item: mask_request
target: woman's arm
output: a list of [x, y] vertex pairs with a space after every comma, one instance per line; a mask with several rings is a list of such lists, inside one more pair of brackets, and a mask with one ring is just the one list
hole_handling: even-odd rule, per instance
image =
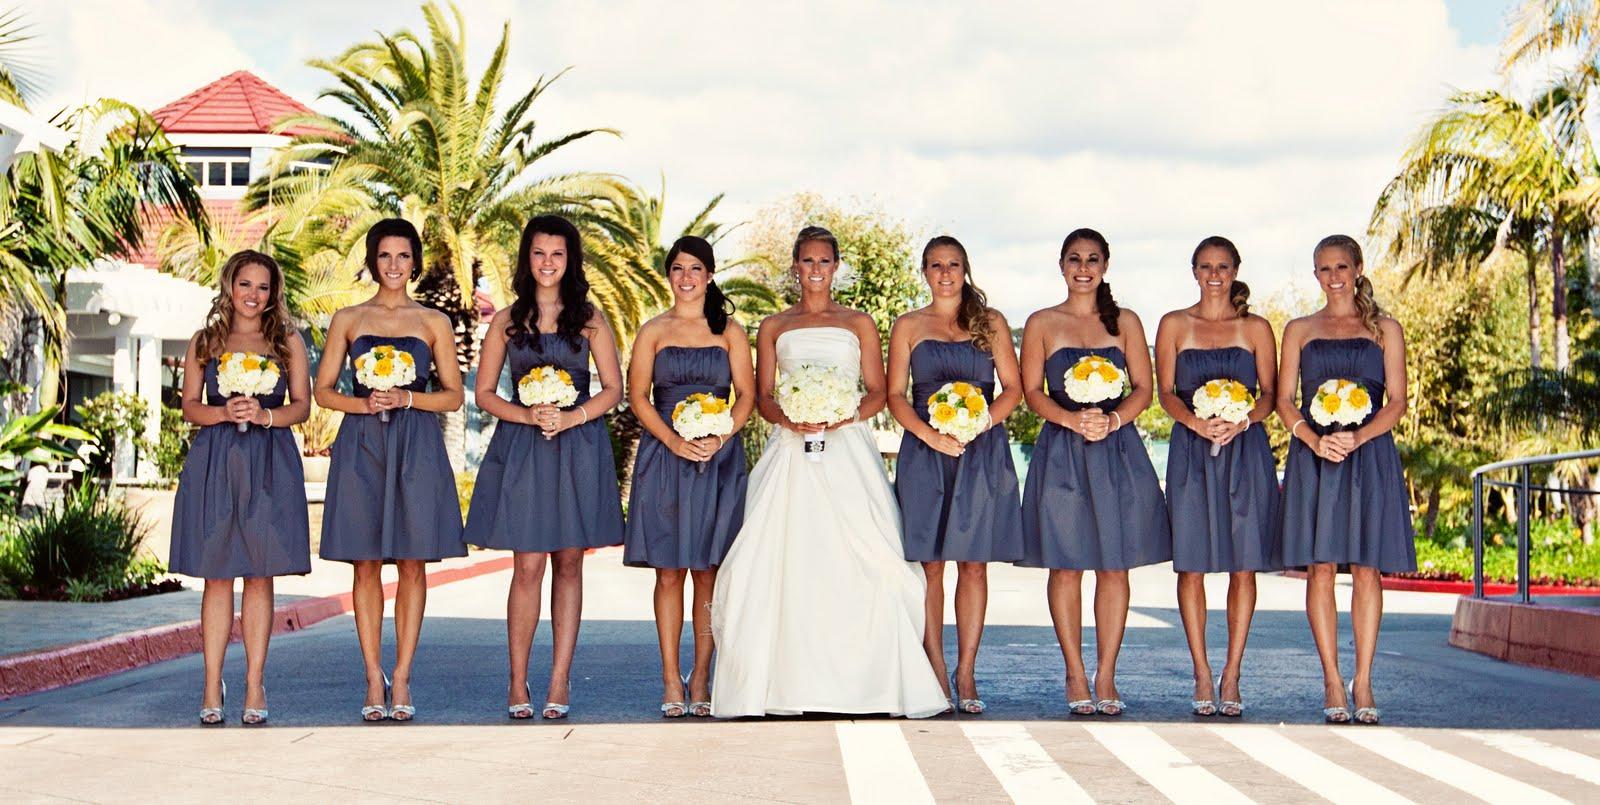
[[1277, 384], [1277, 366], [1276, 339], [1271, 324], [1265, 318], [1252, 315], [1247, 319], [1246, 332], [1255, 360], [1258, 379], [1258, 395], [1256, 404], [1248, 416], [1252, 424], [1265, 422], [1272, 414], [1276, 404]]
[[313, 398], [320, 407], [349, 414], [374, 414], [388, 407], [370, 397], [364, 398], [343, 394], [336, 390], [349, 345], [349, 333], [354, 315], [346, 308], [336, 312], [332, 317], [317, 371], [313, 388]]
[[857, 313], [851, 320], [852, 328], [858, 336], [861, 346], [861, 375], [865, 393], [861, 400], [854, 422], [865, 422], [884, 408], [887, 400], [886, 383], [881, 340], [873, 320], [867, 314]]
[[1306, 335], [1307, 325], [1303, 319], [1296, 319], [1287, 324], [1284, 332], [1277, 376], [1276, 409], [1281, 422], [1291, 433], [1291, 437], [1299, 439], [1320, 456], [1320, 438], [1309, 423], [1301, 424], [1305, 419], [1296, 405], [1296, 389], [1299, 379], [1299, 359]]
[[918, 334], [915, 321], [908, 314], [898, 317], [891, 328], [888, 355], [887, 382], [887, 408], [895, 420], [904, 428], [925, 442], [938, 433], [916, 416], [914, 408], [907, 398], [909, 382], [909, 355], [913, 340]]
[[440, 391], [407, 393], [397, 401], [398, 406], [433, 412], [454, 411], [460, 409], [464, 402], [463, 380], [457, 359], [453, 328], [449, 317], [438, 311], [428, 310], [424, 318], [433, 357], [435, 377], [440, 387]]
[[732, 412], [735, 434], [743, 429], [754, 411], [757, 403], [756, 382], [747, 333], [738, 323], [730, 319], [723, 333], [724, 341], [730, 363], [733, 390], [735, 399]]
[[255, 424], [266, 426], [270, 423], [272, 427], [286, 427], [303, 422], [308, 418], [311, 405], [308, 357], [304, 341], [299, 332], [293, 332], [289, 337], [288, 401], [283, 405], [271, 410], [270, 418], [263, 412], [254, 419]]
[[999, 311], [990, 308], [988, 312], [992, 332], [990, 348], [1001, 392], [994, 397], [990, 407], [991, 427], [1001, 427], [1004, 421], [1015, 409], [1022, 400], [1023, 394], [1020, 369], [1017, 356], [1011, 338], [1011, 332], [1007, 321]]
[[658, 347], [657, 328], [648, 323], [636, 335], [632, 348], [627, 383], [627, 396], [631, 409], [643, 428], [676, 454], [676, 442], [685, 441], [657, 411], [651, 399], [653, 383], [653, 366]]
[[1192, 412], [1175, 391], [1177, 345], [1184, 334], [1186, 312], [1179, 310], [1164, 315], [1158, 325], [1155, 348], [1155, 379], [1157, 384], [1156, 397], [1161, 407], [1176, 423], [1205, 438], [1209, 438], [1207, 424]]
[[1403, 329], [1397, 320], [1385, 318], [1380, 321], [1384, 362], [1386, 402], [1369, 421], [1354, 432], [1354, 448], [1392, 430], [1408, 409], [1408, 397], [1406, 363], [1406, 347]]
[[213, 406], [205, 403], [204, 364], [197, 352], [197, 347], [200, 333], [197, 332], [190, 340], [184, 358], [184, 371], [182, 391], [182, 410], [185, 421], [202, 427], [229, 422], [238, 422], [226, 406]]
[[[500, 420], [529, 425], [535, 424], [531, 409], [501, 397], [499, 393], [499, 382], [505, 362], [507, 343], [506, 328], [510, 321], [510, 308], [505, 308], [495, 314], [480, 347], [478, 372], [475, 381], [475, 403], [479, 408]], [[513, 378], [514, 383], [519, 379]]]
[[1140, 319], [1131, 310], [1123, 309], [1119, 321], [1119, 328], [1122, 334], [1123, 350], [1128, 368], [1129, 393], [1115, 409], [1106, 415], [1111, 418], [1108, 433], [1131, 423], [1148, 407], [1153, 395], [1153, 375], [1148, 344]]

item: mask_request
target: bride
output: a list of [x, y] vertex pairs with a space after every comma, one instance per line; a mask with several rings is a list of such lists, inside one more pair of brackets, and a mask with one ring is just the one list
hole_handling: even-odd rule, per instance
[[[828, 230], [810, 226], [798, 233], [792, 265], [802, 293], [798, 304], [763, 321], [758, 338], [758, 408], [778, 428], [750, 478], [744, 523], [720, 569], [711, 611], [717, 651], [712, 710], [719, 718], [805, 712], [874, 713], [924, 717], [947, 711], [949, 704], [923, 650], [924, 579], [903, 557], [898, 509], [870, 429], [863, 421], [884, 407], [886, 387], [878, 334], [871, 317], [833, 302], [829, 291], [838, 263], [838, 243]], [[777, 374], [805, 364], [828, 365], [850, 378], [861, 377], [867, 390], [854, 419], [828, 426], [797, 424], [787, 419], [773, 395]], [[802, 434], [827, 431], [820, 463], [805, 455]]]

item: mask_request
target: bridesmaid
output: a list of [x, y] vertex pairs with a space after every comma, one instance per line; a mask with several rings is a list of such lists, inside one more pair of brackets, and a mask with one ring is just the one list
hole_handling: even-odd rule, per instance
[[[1125, 708], [1115, 685], [1115, 666], [1129, 607], [1128, 569], [1170, 560], [1171, 542], [1166, 508], [1155, 472], [1132, 421], [1150, 402], [1153, 386], [1148, 348], [1139, 317], [1117, 306], [1103, 277], [1109, 266], [1109, 247], [1103, 236], [1090, 228], [1071, 231], [1062, 244], [1059, 265], [1069, 291], [1065, 302], [1032, 313], [1024, 328], [1021, 362], [1024, 397], [1045, 422], [1034, 450], [1023, 498], [1024, 559], [1018, 565], [1050, 568], [1047, 593], [1053, 622], [1066, 664], [1068, 707], [1073, 714], [1119, 716]], [[1081, 359], [1092, 354], [1108, 359], [1125, 373], [1130, 387], [1120, 399], [1089, 405], [1072, 401], [1061, 387], [1063, 377]], [[1092, 697], [1081, 653], [1081, 578], [1084, 570], [1096, 571], [1095, 614], [1098, 659]]]
[[[266, 254], [248, 250], [233, 254], [220, 271], [219, 288], [203, 329], [194, 334], [185, 356], [182, 410], [185, 420], [200, 426], [181, 473], [175, 500], [170, 553], [171, 572], [206, 579], [201, 609], [205, 682], [199, 723], [215, 726], [224, 723], [222, 668], [233, 622], [234, 578], [243, 577], [242, 630], [247, 666], [243, 724], [264, 724], [268, 718], [263, 676], [274, 612], [273, 576], [310, 573], [307, 505], [300, 456], [289, 427], [308, 418], [310, 397], [307, 352], [302, 338], [292, 327], [283, 304], [283, 274], [278, 264]], [[241, 350], [265, 356], [280, 368], [276, 387], [265, 396], [223, 395], [218, 389], [217, 368], [220, 355]]]
[[[547, 557], [553, 566], [551, 597], [553, 644], [551, 673], [542, 717], [557, 720], [569, 714], [570, 672], [581, 620], [583, 558], [586, 549], [620, 544], [625, 533], [611, 441], [603, 416], [621, 400], [621, 373], [615, 341], [606, 319], [588, 299], [589, 284], [583, 272], [583, 250], [577, 229], [564, 217], [547, 215], [532, 217], [522, 234], [513, 281], [516, 302], [496, 315], [485, 335], [475, 389], [477, 405], [500, 420], [478, 472], [467, 521], [466, 540], [473, 545], [514, 551], [514, 568], [506, 606], [510, 674], [507, 705], [510, 719], [534, 717], [527, 667], [539, 617], [540, 596]], [[577, 391], [577, 404], [563, 409], [548, 405], [525, 406], [498, 394], [499, 377], [509, 357], [513, 386], [534, 368], [548, 365], [567, 371]], [[590, 358], [599, 373], [601, 390], [590, 397]]]
[[[353, 603], [367, 686], [361, 717], [366, 721], [410, 721], [416, 716], [409, 685], [426, 603], [425, 563], [465, 555], [459, 503], [437, 413], [459, 409], [464, 399], [451, 322], [444, 314], [421, 306], [408, 295], [407, 282], [418, 278], [424, 260], [419, 232], [404, 219], [387, 219], [374, 224], [366, 236], [365, 270], [380, 287], [373, 298], [334, 313], [314, 386], [318, 405], [346, 413], [333, 444], [322, 527], [321, 558], [353, 563]], [[355, 360], [381, 345], [409, 355], [417, 374], [414, 382], [391, 390], [374, 390], [355, 380], [350, 396], [336, 389], [348, 355]], [[384, 602], [381, 566], [392, 561], [398, 568], [398, 583], [393, 615], [397, 649], [392, 681], [381, 670], [381, 648]], [[428, 392], [430, 378], [439, 390]]]
[[[729, 318], [729, 303], [713, 279], [715, 260], [711, 244], [696, 236], [678, 238], [666, 256], [666, 270], [675, 300], [673, 307], [644, 324], [634, 342], [629, 372], [629, 402], [645, 431], [638, 449], [629, 503], [624, 559], [628, 566], [655, 568], [654, 608], [663, 663], [663, 717], [711, 716], [709, 680], [713, 643], [709, 617], [716, 572], [741, 525], [748, 477], [740, 432], [755, 407], [755, 379], [746, 331]], [[710, 393], [727, 401], [732, 387], [732, 434], [688, 440], [678, 435], [670, 423], [675, 405], [693, 393]], [[685, 702], [678, 654], [683, 620], [684, 576], [693, 575], [694, 662]]]
[[[1399, 322], [1383, 314], [1374, 297], [1371, 281], [1364, 276], [1361, 250], [1353, 238], [1333, 234], [1319, 242], [1314, 252], [1314, 274], [1326, 298], [1324, 308], [1285, 327], [1276, 411], [1292, 434], [1284, 481], [1284, 563], [1291, 567], [1307, 567], [1307, 614], [1324, 673], [1325, 721], [1378, 723], [1380, 716], [1372, 691], [1371, 672], [1382, 614], [1381, 572], [1412, 572], [1416, 567], [1412, 527], [1398, 450], [1390, 432], [1405, 413], [1407, 404], [1404, 334]], [[1355, 429], [1325, 428], [1310, 418], [1310, 403], [1318, 387], [1330, 378], [1355, 381], [1370, 399], [1373, 412]], [[1355, 675], [1347, 686], [1343, 682], [1338, 663], [1337, 618], [1333, 588], [1338, 567], [1347, 565], [1353, 578], [1351, 617], [1355, 641]], [[1296, 378], [1300, 386], [1301, 406], [1294, 405]]]
[[[1192, 710], [1195, 715], [1238, 717], [1244, 712], [1239, 686], [1242, 659], [1256, 602], [1255, 572], [1281, 568], [1281, 512], [1275, 461], [1262, 422], [1272, 413], [1276, 384], [1276, 343], [1270, 322], [1248, 312], [1249, 287], [1236, 279], [1241, 260], [1235, 245], [1223, 236], [1204, 238], [1191, 257], [1191, 269], [1201, 294], [1197, 304], [1166, 314], [1158, 327], [1155, 347], [1160, 404], [1175, 421], [1166, 470], [1166, 488], [1173, 541], [1174, 569], [1178, 574], [1178, 599], [1196, 676]], [[1228, 652], [1222, 676], [1214, 681], [1206, 650], [1205, 572], [1229, 573], [1227, 604]], [[1245, 421], [1232, 424], [1219, 418], [1198, 419], [1191, 407], [1196, 390], [1216, 379], [1239, 380], [1256, 396]]]
[[[1023, 559], [1021, 510], [1017, 477], [1003, 423], [1022, 398], [1021, 376], [1005, 318], [987, 305], [986, 295], [972, 281], [965, 247], [953, 237], [939, 236], [927, 242], [921, 264], [933, 298], [929, 305], [899, 317], [891, 332], [888, 359], [890, 412], [905, 429], [897, 461], [895, 487], [902, 514], [905, 558], [922, 562], [927, 582], [925, 649], [942, 686], [950, 683], [943, 652], [944, 578], [946, 561], [957, 562], [958, 580], [955, 594], [958, 652], [954, 685], [959, 710], [974, 715], [987, 709], [977, 693], [974, 672], [987, 604], [987, 562]], [[947, 383], [966, 382], [978, 388], [989, 405], [991, 427], [966, 445], [929, 425], [928, 398]], [[997, 373], [1003, 392], [993, 394]], [[911, 397], [906, 399], [909, 374]]]

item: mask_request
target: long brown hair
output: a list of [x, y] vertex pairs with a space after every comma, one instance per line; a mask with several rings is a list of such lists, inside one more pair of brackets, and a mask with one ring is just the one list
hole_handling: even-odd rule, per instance
[[970, 335], [973, 345], [980, 350], [987, 352], [992, 351], [993, 325], [990, 318], [986, 294], [973, 282], [972, 269], [966, 249], [955, 237], [941, 234], [929, 240], [922, 253], [922, 267], [926, 271], [929, 253], [936, 247], [952, 247], [960, 253], [963, 271], [962, 295], [956, 318], [957, 326]]
[[269, 272], [269, 298], [261, 315], [261, 333], [269, 344], [273, 356], [286, 369], [290, 358], [289, 340], [294, 329], [283, 303], [283, 272], [278, 263], [270, 256], [254, 250], [243, 250], [232, 255], [226, 262], [219, 273], [219, 292], [213, 303], [196, 343], [196, 355], [203, 362], [220, 356], [226, 349], [226, 341], [233, 328], [234, 310], [231, 291], [240, 270], [247, 265], [259, 265]]
[[[1109, 283], [1103, 279], [1096, 291], [1096, 305], [1099, 317], [1108, 334], [1115, 336], [1120, 335], [1118, 320], [1120, 316], [1120, 308], [1112, 295]], [[1058, 261], [1064, 260], [1071, 245], [1078, 240], [1087, 240], [1095, 244], [1100, 249], [1103, 259], [1109, 263], [1109, 244], [1103, 235], [1097, 231], [1089, 228], [1078, 228], [1069, 233], [1063, 241]]]
[[[1354, 303], [1364, 328], [1369, 331], [1381, 345], [1382, 333], [1379, 321], [1385, 314], [1375, 297], [1373, 285], [1364, 273], [1355, 280], [1355, 294]], [[1347, 251], [1356, 268], [1362, 268], [1364, 264], [1361, 248], [1354, 238], [1341, 234], [1334, 234], [1321, 239], [1314, 250], [1314, 256], [1325, 248], [1341, 248]]]

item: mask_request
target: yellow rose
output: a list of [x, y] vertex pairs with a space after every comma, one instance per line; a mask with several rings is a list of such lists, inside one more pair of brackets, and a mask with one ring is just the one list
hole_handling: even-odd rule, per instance
[[407, 365], [414, 365], [414, 357], [408, 352], [399, 352], [397, 355], [401, 362]]
[[252, 371], [258, 369], [258, 362], [252, 357], [245, 357], [242, 362], [242, 368], [248, 371]]
[[1342, 404], [1340, 398], [1335, 394], [1328, 394], [1323, 396], [1321, 402], [1324, 409], [1330, 414], [1336, 413]]
[[1242, 384], [1236, 383], [1231, 385], [1230, 393], [1231, 399], [1235, 402], [1246, 402], [1249, 398], [1249, 394], [1247, 389]]
[[373, 368], [375, 375], [387, 377], [393, 372], [393, 363], [391, 359], [387, 358], [380, 358], [375, 364]]
[[1113, 365], [1107, 364], [1103, 364], [1098, 368], [1098, 372], [1101, 378], [1107, 382], [1116, 382], [1118, 378], [1118, 371]]
[[954, 407], [944, 403], [940, 403], [932, 410], [932, 417], [939, 422], [949, 422], [955, 418], [956, 412]]
[[354, 362], [354, 365], [357, 370], [361, 370], [365, 365], [367, 361], [367, 357], [363, 355], [356, 358]]
[[951, 392], [957, 396], [961, 397], [965, 397], [971, 394], [973, 389], [970, 384], [963, 382], [956, 382], [952, 384]]
[[570, 374], [566, 370], [556, 369], [556, 376], [563, 382], [569, 384], [572, 382]]
[[1364, 388], [1358, 386], [1350, 392], [1348, 399], [1351, 405], [1355, 408], [1361, 408], [1367, 406], [1370, 401], [1369, 395]]
[[687, 404], [688, 401], [684, 401], [677, 404], [674, 409], [672, 415], [673, 420], [680, 417]]
[[1082, 381], [1087, 380], [1093, 368], [1092, 364], [1088, 362], [1081, 362], [1074, 368], [1072, 373], [1075, 379]]
[[982, 413], [986, 408], [987, 404], [982, 395], [974, 393], [967, 396], [964, 401], [966, 409], [975, 414]]

